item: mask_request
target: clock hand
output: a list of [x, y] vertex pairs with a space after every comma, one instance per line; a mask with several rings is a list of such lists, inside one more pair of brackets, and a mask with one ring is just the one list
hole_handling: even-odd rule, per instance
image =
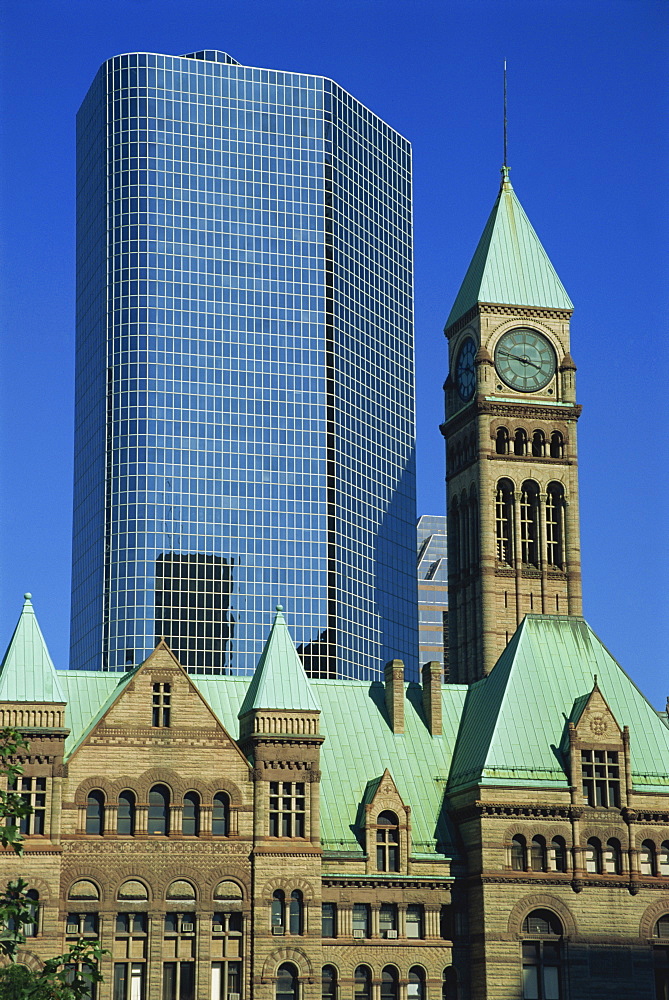
[[499, 354], [520, 362], [525, 365], [530, 365], [540, 370], [542, 366], [538, 364], [529, 360], [527, 357], [515, 355], [508, 352], [502, 351], [498, 351]]

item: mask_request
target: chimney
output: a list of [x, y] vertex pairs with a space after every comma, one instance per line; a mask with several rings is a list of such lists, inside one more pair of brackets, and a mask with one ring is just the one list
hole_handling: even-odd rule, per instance
[[386, 663], [384, 671], [386, 705], [390, 721], [391, 728], [394, 733], [404, 733], [404, 665], [402, 660], [395, 659]]
[[429, 730], [432, 736], [442, 736], [442, 714], [441, 679], [442, 667], [438, 661], [430, 661], [422, 666], [422, 693], [423, 707]]

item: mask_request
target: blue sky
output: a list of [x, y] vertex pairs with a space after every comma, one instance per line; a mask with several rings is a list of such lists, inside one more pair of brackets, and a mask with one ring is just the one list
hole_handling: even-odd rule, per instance
[[592, 627], [658, 708], [669, 694], [669, 540], [667, 510], [667, 389], [669, 385], [667, 248], [669, 6], [645, 0], [530, 0], [206, 0], [34, 0], [30, 3], [0, 0], [0, 186], [2, 365], [1, 370], [0, 647], [9, 641], [26, 589], [32, 592], [39, 619], [57, 666], [68, 663], [74, 340], [75, 113], [99, 65], [112, 55], [135, 50], [179, 54], [201, 48], [221, 48], [245, 64], [329, 75], [411, 140], [414, 153], [416, 334], [419, 513], [443, 513], [442, 387], [447, 363], [444, 323], [496, 195], [502, 156], [502, 62], [509, 67], [509, 159], [514, 187], [576, 307], [572, 324], [572, 353], [578, 367], [578, 397], [584, 408], [579, 428], [584, 612]]

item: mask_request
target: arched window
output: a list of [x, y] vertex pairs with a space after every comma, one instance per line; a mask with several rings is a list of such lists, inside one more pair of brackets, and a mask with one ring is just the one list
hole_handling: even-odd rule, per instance
[[562, 434], [558, 431], [554, 431], [551, 435], [550, 442], [550, 458], [562, 459], [564, 455], [564, 442]]
[[478, 541], [479, 537], [478, 526], [479, 520], [477, 494], [475, 486], [473, 484], [470, 489], [469, 503], [470, 511], [469, 523], [470, 535], [470, 557], [473, 565], [477, 565], [479, 560], [479, 546]]
[[613, 838], [607, 841], [604, 851], [604, 872], [619, 875], [622, 873], [622, 854], [620, 842], [617, 839]]
[[526, 843], [525, 838], [521, 835], [517, 835], [512, 838], [511, 847], [511, 866], [514, 871], [525, 871], [527, 867], [527, 860]]
[[457, 978], [455, 970], [453, 966], [450, 966], [444, 969], [442, 977], [442, 1000], [457, 1000]]
[[641, 846], [639, 856], [639, 863], [640, 873], [644, 875], [653, 876], [657, 876], [657, 869], [656, 848], [654, 842], [650, 840], [644, 840]]
[[548, 564], [560, 568], [564, 568], [563, 536], [564, 510], [565, 503], [564, 496], [564, 489], [561, 483], [552, 482], [547, 487], [546, 510], [546, 539]]
[[545, 457], [545, 436], [543, 431], [539, 430], [534, 430], [532, 437], [532, 457]]
[[299, 1000], [299, 985], [298, 972], [295, 966], [291, 963], [284, 963], [278, 969], [276, 985], [276, 1000]]
[[330, 965], [325, 965], [322, 969], [322, 1000], [336, 1000], [337, 994], [337, 972], [334, 966]]
[[125, 790], [119, 794], [117, 812], [117, 833], [122, 836], [134, 836], [135, 832], [135, 825], [136, 803], [135, 795], [130, 790]]
[[407, 991], [408, 1000], [425, 1000], [425, 972], [423, 968], [419, 966], [412, 966], [409, 971], [409, 975]]
[[567, 853], [565, 839], [559, 836], [553, 838], [551, 842], [550, 856], [552, 869], [559, 872], [567, 872]]
[[26, 937], [34, 937], [38, 935], [39, 919], [39, 895], [38, 891], [34, 889], [30, 889], [26, 894], [26, 898], [30, 909], [31, 917], [31, 921], [22, 924], [20, 929]]
[[538, 543], [539, 499], [539, 489], [536, 482], [529, 480], [522, 484], [520, 499], [520, 518], [522, 562], [527, 565], [539, 567]]
[[293, 890], [290, 897], [289, 912], [289, 930], [292, 935], [301, 935], [304, 931], [304, 912], [303, 895], [301, 891], [297, 890]]
[[535, 910], [526, 917], [522, 929], [523, 937], [532, 939], [522, 941], [522, 949], [523, 997], [527, 1000], [559, 1000], [562, 996], [562, 926], [555, 914], [547, 910]]
[[513, 513], [514, 491], [512, 482], [507, 479], [503, 479], [498, 482], [496, 498], [496, 551], [498, 562], [507, 565], [512, 565], [513, 559]]
[[397, 817], [392, 811], [382, 811], [377, 818], [378, 826], [376, 836], [377, 869], [381, 871], [398, 872], [400, 868], [399, 829], [399, 822]]
[[534, 871], [547, 871], [547, 853], [545, 839], [541, 836], [536, 836], [532, 839], [531, 846], [531, 869]]
[[200, 830], [200, 799], [198, 794], [194, 792], [188, 792], [184, 797], [183, 803], [182, 822], [182, 833], [187, 836], [199, 836]]
[[496, 432], [495, 445], [496, 454], [503, 455], [507, 455], [509, 452], [509, 433], [507, 427], [499, 427]]
[[85, 833], [93, 835], [102, 835], [104, 831], [104, 817], [105, 797], [102, 791], [95, 790], [90, 792], [87, 798]]
[[212, 835], [217, 836], [227, 836], [229, 831], [229, 799], [227, 795], [221, 792], [216, 794], [213, 799], [212, 824]]
[[587, 842], [585, 854], [586, 871], [589, 873], [601, 874], [603, 869], [601, 842], [596, 838], [590, 838]]
[[381, 1000], [398, 1000], [399, 996], [399, 978], [397, 969], [392, 966], [385, 966], [382, 972], [381, 987]]
[[285, 893], [281, 890], [275, 890], [273, 894], [271, 909], [271, 925], [273, 933], [283, 933], [285, 929]]
[[460, 509], [460, 524], [458, 534], [458, 539], [460, 547], [459, 565], [461, 569], [466, 570], [470, 567], [471, 562], [470, 543], [470, 511], [466, 493], [463, 491], [461, 498]]
[[449, 550], [449, 567], [455, 573], [460, 572], [463, 568], [460, 563], [459, 526], [459, 506], [457, 496], [450, 505], [449, 524], [449, 530], [447, 533], [447, 542]]
[[659, 871], [662, 876], [669, 876], [669, 841], [664, 841], [661, 846], [660, 850], [659, 865]]
[[170, 793], [168, 788], [164, 785], [159, 784], [152, 787], [149, 793], [148, 824], [148, 835], [167, 835], [169, 832], [169, 819]]
[[658, 939], [653, 948], [653, 959], [655, 978], [656, 1000], [666, 1000], [669, 996], [669, 912], [660, 917], [654, 928], [654, 937]]
[[355, 969], [354, 978], [354, 994], [355, 1000], [371, 1000], [372, 992], [372, 977], [370, 968], [364, 965], [360, 965]]
[[528, 440], [526, 430], [520, 428], [515, 431], [513, 449], [514, 455], [519, 456], [525, 456], [527, 453]]

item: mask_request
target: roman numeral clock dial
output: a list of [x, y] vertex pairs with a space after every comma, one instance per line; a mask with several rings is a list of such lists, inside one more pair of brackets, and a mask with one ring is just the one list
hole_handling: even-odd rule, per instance
[[554, 376], [556, 368], [556, 359], [554, 350], [547, 338], [537, 331], [525, 327], [513, 329], [503, 334], [497, 343], [494, 354], [495, 367], [498, 375], [506, 385], [520, 392], [535, 392], [545, 388]]

